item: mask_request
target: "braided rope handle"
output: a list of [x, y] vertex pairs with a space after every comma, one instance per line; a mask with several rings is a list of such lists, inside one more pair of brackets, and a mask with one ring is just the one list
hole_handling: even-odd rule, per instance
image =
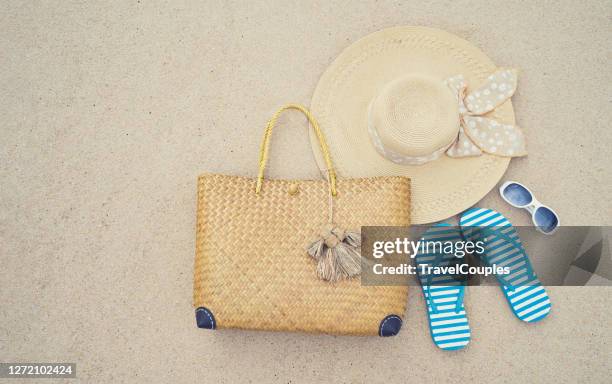
[[329, 188], [332, 196], [336, 196], [336, 175], [331, 160], [327, 144], [323, 135], [317, 122], [308, 109], [298, 104], [288, 104], [283, 106], [272, 116], [267, 125], [260, 149], [259, 164], [259, 170], [256, 187], [256, 194], [259, 194], [261, 190], [264, 177], [264, 173], [268, 158], [269, 144], [272, 131], [281, 113], [290, 109], [295, 109], [301, 111], [307, 118], [315, 132], [319, 142], [327, 168]]

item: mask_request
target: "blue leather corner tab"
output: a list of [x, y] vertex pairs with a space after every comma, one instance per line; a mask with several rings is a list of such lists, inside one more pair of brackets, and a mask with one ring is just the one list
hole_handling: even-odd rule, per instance
[[398, 334], [401, 328], [402, 324], [402, 320], [399, 316], [395, 315], [389, 315], [384, 318], [381, 322], [379, 328], [379, 336], [384, 337], [394, 336]]
[[200, 307], [196, 309], [196, 321], [198, 328], [210, 329], [212, 330], [216, 329], [216, 322], [214, 317], [211, 311], [204, 307]]

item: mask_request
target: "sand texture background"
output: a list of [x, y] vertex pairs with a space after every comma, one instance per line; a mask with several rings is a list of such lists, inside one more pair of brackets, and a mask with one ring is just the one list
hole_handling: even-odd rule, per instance
[[[290, 101], [308, 104], [320, 75], [344, 47], [373, 31], [396, 25], [425, 25], [449, 30], [481, 48], [499, 65], [520, 67], [519, 89], [513, 99], [518, 123], [526, 130], [530, 157], [513, 161], [504, 179], [517, 179], [529, 185], [542, 201], [556, 208], [566, 225], [612, 225], [611, 108], [611, 1], [526, 2], [521, 1], [367, 2], [204, 1], [12, 2], [0, 1], [0, 350], [0, 361], [62, 361], [78, 363], [78, 383], [217, 383], [438, 382], [533, 382], [546, 383], [605, 382], [610, 374], [612, 301], [610, 288], [549, 288], [554, 310], [542, 324], [527, 325], [514, 318], [497, 287], [469, 287], [466, 304], [473, 334], [469, 348], [453, 354], [437, 350], [430, 338], [421, 291], [411, 289], [404, 328], [397, 337], [388, 339], [237, 331], [212, 332], [196, 329], [191, 301], [197, 175], [204, 171], [255, 176], [258, 148], [266, 120], [279, 105]], [[318, 178], [303, 118], [293, 114], [283, 120], [272, 141], [270, 177]], [[515, 224], [529, 224], [527, 214], [507, 208], [492, 191], [480, 204], [506, 213]]]

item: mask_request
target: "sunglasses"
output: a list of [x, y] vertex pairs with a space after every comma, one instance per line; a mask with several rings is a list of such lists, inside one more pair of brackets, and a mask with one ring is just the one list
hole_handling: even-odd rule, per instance
[[538, 231], [548, 235], [554, 233], [560, 224], [558, 216], [552, 209], [539, 202], [528, 188], [518, 182], [512, 181], [507, 181], [499, 189], [502, 197], [506, 202], [515, 207], [528, 210], [532, 216], [532, 220]]

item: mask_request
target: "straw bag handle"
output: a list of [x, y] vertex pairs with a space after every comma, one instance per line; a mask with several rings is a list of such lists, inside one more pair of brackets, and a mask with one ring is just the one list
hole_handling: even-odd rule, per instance
[[272, 130], [276, 124], [278, 118], [283, 111], [290, 109], [295, 109], [301, 111], [307, 118], [314, 130], [319, 142], [327, 168], [328, 176], [329, 189], [332, 196], [336, 196], [336, 175], [331, 160], [328, 148], [324, 137], [317, 122], [308, 109], [298, 104], [287, 104], [282, 107], [272, 116], [267, 125], [260, 149], [259, 164], [259, 170], [256, 187], [256, 194], [258, 194], [261, 190], [264, 177], [264, 173], [268, 158], [269, 143]]

